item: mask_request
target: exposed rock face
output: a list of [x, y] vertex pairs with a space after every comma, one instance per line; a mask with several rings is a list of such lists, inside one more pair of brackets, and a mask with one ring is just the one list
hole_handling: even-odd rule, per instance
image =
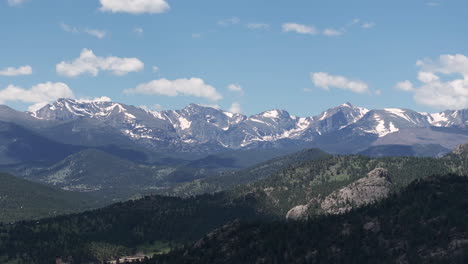
[[452, 153], [458, 155], [468, 155], [468, 143], [460, 145], [453, 150]]
[[347, 212], [353, 208], [362, 206], [384, 198], [388, 196], [393, 185], [389, 174], [386, 169], [378, 168], [368, 173], [367, 177], [360, 179], [345, 187], [328, 195], [321, 204], [321, 209], [330, 214], [341, 214]]
[[289, 210], [286, 216], [286, 219], [289, 220], [297, 220], [304, 219], [307, 215], [307, 211], [309, 207], [308, 205], [299, 205]]

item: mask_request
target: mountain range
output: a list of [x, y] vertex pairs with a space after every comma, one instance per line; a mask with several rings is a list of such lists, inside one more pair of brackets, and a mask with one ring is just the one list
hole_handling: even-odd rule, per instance
[[420, 148], [430, 144], [438, 150], [429, 153], [410, 150], [401, 150], [418, 155], [440, 155], [463, 143], [468, 142], [468, 109], [458, 110], [449, 110], [433, 114], [417, 112], [409, 109], [389, 108], [378, 110], [371, 110], [348, 103], [329, 109], [316, 116], [306, 117], [297, 117], [284, 110], [271, 110], [255, 115], [247, 116], [197, 104], [192, 104], [181, 110], [152, 111], [137, 107], [104, 100], [89, 101], [69, 99], [60, 99], [34, 112], [19, 112], [5, 106], [0, 107], [0, 122], [13, 123], [59, 143], [84, 146], [99, 146], [114, 145], [125, 148], [138, 149], [153, 152], [188, 153], [215, 153], [232, 150], [267, 148], [295, 148], [318, 147], [330, 153], [343, 154], [364, 152], [373, 147], [374, 155], [384, 155], [380, 152], [376, 153], [375, 146], [407, 146]]

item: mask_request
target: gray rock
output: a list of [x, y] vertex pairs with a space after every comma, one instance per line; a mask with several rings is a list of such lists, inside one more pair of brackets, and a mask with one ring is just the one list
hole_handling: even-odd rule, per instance
[[367, 177], [360, 179], [345, 187], [328, 195], [321, 204], [321, 209], [330, 214], [341, 214], [347, 212], [353, 208], [354, 208], [369, 204], [386, 197], [390, 194], [393, 185], [389, 174], [387, 170], [382, 168], [378, 168], [368, 173]]
[[286, 218], [288, 220], [298, 220], [303, 219], [307, 217], [307, 211], [309, 207], [308, 205], [298, 205], [288, 211]]

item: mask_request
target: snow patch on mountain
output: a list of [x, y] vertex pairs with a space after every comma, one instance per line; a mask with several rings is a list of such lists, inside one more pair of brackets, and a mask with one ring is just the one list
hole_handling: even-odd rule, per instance
[[263, 113], [262, 112], [262, 116], [263, 116], [267, 118], [279, 118], [280, 114], [280, 111], [278, 110], [269, 110], [271, 111], [267, 111]]
[[410, 122], [415, 123], [415, 121], [413, 120], [407, 115], [405, 110], [397, 108], [385, 108], [384, 110], [389, 113], [396, 116], [404, 119]]
[[374, 113], [373, 117], [376, 123], [378, 124], [376, 124], [374, 129], [366, 130], [367, 129], [362, 129], [364, 132], [378, 135], [378, 137], [383, 137], [389, 134], [394, 133], [399, 131], [399, 128], [396, 127], [393, 122], [390, 122], [386, 123], [386, 121], [379, 115]]
[[188, 121], [187, 119], [183, 117], [179, 117], [179, 127], [183, 130], [189, 129], [191, 126], [192, 122]]

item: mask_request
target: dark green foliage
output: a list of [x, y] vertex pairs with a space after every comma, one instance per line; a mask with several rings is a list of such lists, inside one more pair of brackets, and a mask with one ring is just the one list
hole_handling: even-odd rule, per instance
[[291, 165], [267, 178], [244, 186], [237, 187], [229, 193], [237, 197], [254, 192], [260, 194], [267, 198], [263, 200], [263, 208], [281, 216], [286, 215], [287, 211], [296, 205], [305, 204], [314, 199], [321, 199], [332, 192], [345, 186], [365, 176], [374, 169], [380, 167], [387, 169], [392, 177], [395, 192], [406, 186], [414, 180], [433, 175], [441, 175], [449, 173], [464, 175], [468, 174], [468, 164], [462, 156], [451, 154], [442, 158], [394, 157], [381, 158], [375, 159], [359, 155], [333, 156], [316, 160], [310, 160]]
[[[465, 156], [452, 154], [440, 159], [408, 157], [386, 158], [374, 159], [362, 156], [332, 156], [316, 150], [312, 150], [269, 162], [238, 174], [228, 174], [222, 179], [214, 179], [210, 186], [232, 186], [255, 180], [259, 181], [245, 185], [239, 185], [232, 190], [182, 199], [176, 198], [153, 196], [138, 200], [115, 204], [106, 208], [74, 215], [58, 217], [37, 222], [23, 222], [12, 225], [5, 225], [0, 228], [0, 252], [5, 252], [3, 258], [21, 260], [25, 263], [47, 263], [55, 256], [73, 256], [75, 260], [96, 260], [100, 257], [133, 253], [141, 245], [160, 243], [168, 243], [172, 245], [194, 242], [211, 230], [235, 219], [252, 220], [260, 219], [267, 220], [283, 219], [289, 209], [299, 204], [304, 204], [314, 199], [321, 199], [332, 192], [366, 175], [371, 170], [378, 167], [386, 168], [392, 177], [395, 193], [399, 192], [415, 180], [424, 178], [431, 175], [453, 173], [464, 175], [468, 173], [468, 164]], [[272, 259], [265, 258], [263, 263], [283, 263], [287, 260], [301, 262], [290, 257], [296, 255], [325, 261], [327, 254], [311, 253], [304, 256], [305, 246], [322, 248], [321, 243], [309, 244], [310, 238], [300, 236], [298, 244], [287, 245], [289, 231], [299, 233], [301, 228], [305, 228], [307, 236], [325, 236], [329, 233], [334, 234], [347, 229], [347, 223], [354, 225], [360, 218], [359, 210], [348, 215], [349, 219], [341, 216], [322, 218], [319, 206], [313, 206], [310, 215], [318, 219], [305, 226], [298, 223], [285, 224], [281, 222], [274, 224], [243, 226], [241, 231], [232, 233], [234, 241], [243, 241], [244, 245], [239, 247], [242, 251], [234, 252], [240, 256], [230, 263], [248, 263], [257, 250], [262, 254], [271, 255]], [[361, 243], [351, 247], [344, 247], [340, 241], [367, 241], [364, 233], [358, 232], [351, 228], [351, 238], [334, 236], [324, 244], [328, 250], [343, 247], [337, 256], [355, 250], [361, 250]], [[390, 218], [391, 222], [382, 221], [379, 226], [392, 234], [400, 231], [392, 226], [399, 218]], [[411, 211], [418, 211], [415, 207], [401, 207], [403, 212], [408, 211], [409, 216], [401, 215], [402, 219], [412, 226], [421, 224], [412, 222]], [[405, 195], [392, 197], [397, 203], [421, 185], [411, 185]], [[269, 239], [257, 249], [255, 241], [259, 232]], [[399, 209], [390, 203], [383, 202], [379, 206], [387, 208], [396, 215]], [[389, 217], [380, 208], [371, 217]], [[220, 250], [213, 245], [213, 260], [204, 263], [216, 263], [215, 251]], [[452, 224], [455, 213], [451, 213], [447, 221]], [[273, 237], [282, 238], [285, 242], [273, 242]], [[422, 194], [407, 199], [424, 199]], [[422, 211], [435, 209], [431, 207], [422, 207]], [[407, 255], [412, 260], [417, 260], [418, 256]], [[428, 192], [423, 187], [421, 192], [429, 196]], [[274, 252], [288, 252], [281, 256]], [[328, 222], [332, 223], [331, 229], [327, 229]], [[383, 248], [370, 248], [379, 252]], [[372, 207], [368, 207], [365, 212], [371, 212]], [[362, 226], [356, 225], [356, 230], [361, 230]], [[430, 232], [429, 228], [421, 231], [416, 232]], [[245, 238], [236, 233], [245, 233]], [[459, 184], [466, 188], [464, 181]], [[332, 242], [339, 243], [334, 248]], [[341, 258], [334, 262], [344, 262]], [[356, 262], [364, 260], [359, 257]], [[454, 193], [460, 193], [457, 188]], [[427, 203], [427, 199], [420, 202]], [[402, 228], [400, 224], [396, 228]]]
[[330, 155], [318, 149], [308, 149], [264, 162], [243, 170], [235, 171], [224, 171], [202, 179], [180, 184], [172, 188], [157, 192], [160, 194], [174, 196], [192, 196], [205, 193], [213, 193], [225, 190], [227, 190], [236, 186], [253, 182], [263, 179], [275, 174], [279, 171], [305, 161], [314, 161], [328, 158]]
[[450, 150], [441, 146], [437, 144], [430, 144], [424, 145], [419, 144], [415, 145], [383, 145], [373, 146], [359, 153], [366, 156], [375, 157], [391, 157], [406, 156], [429, 157], [439, 157], [449, 152]]
[[135, 201], [115, 204], [106, 208], [74, 215], [64, 216], [32, 222], [21, 222], [14, 225], [5, 225], [0, 228], [0, 251], [7, 259], [18, 259], [26, 263], [50, 263], [56, 255], [63, 256], [73, 256], [74, 261], [98, 260], [98, 256], [108, 255], [112, 252], [127, 254], [135, 250], [137, 246], [158, 241], [169, 241], [173, 243], [184, 243], [198, 239], [211, 230], [235, 219], [270, 219], [271, 216], [262, 215], [256, 211], [255, 199], [247, 197], [243, 199], [233, 201], [224, 199], [222, 195], [204, 195], [196, 198], [186, 199], [154, 196]]
[[6, 174], [0, 173], [0, 222], [7, 222], [30, 219], [49, 217], [72, 212], [81, 211], [88, 209], [95, 208], [101, 205], [90, 196], [83, 193], [76, 193], [64, 191], [40, 184], [31, 182]]
[[224, 226], [190, 247], [174, 251], [166, 256], [161, 256], [147, 262], [160, 264], [167, 263], [175, 264], [180, 263], [397, 263], [466, 263], [468, 256], [468, 178], [452, 175], [443, 177], [434, 177], [411, 184], [404, 191], [376, 204], [352, 211], [344, 215], [332, 216], [321, 216], [304, 222], [244, 223], [235, 222]]

